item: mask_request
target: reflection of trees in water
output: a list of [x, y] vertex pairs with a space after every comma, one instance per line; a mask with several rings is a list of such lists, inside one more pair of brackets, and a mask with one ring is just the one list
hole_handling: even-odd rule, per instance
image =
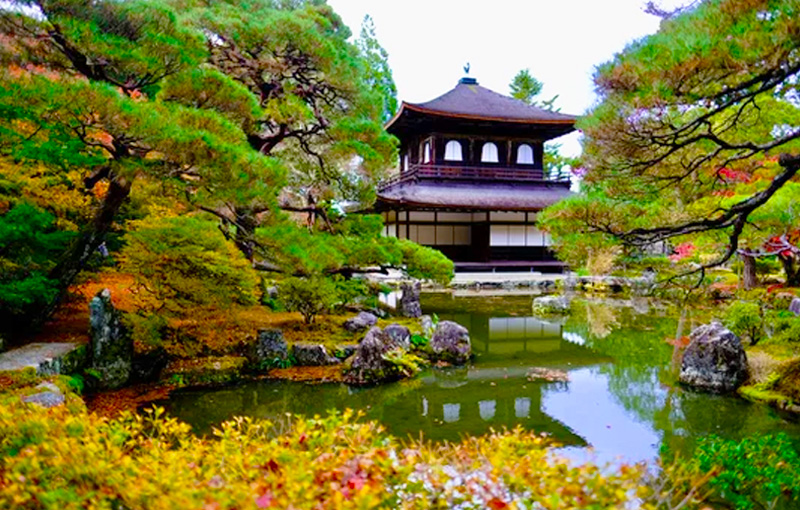
[[677, 367], [670, 361], [676, 358], [675, 347], [667, 341], [686, 335], [705, 319], [689, 313], [680, 317], [661, 317], [650, 314], [638, 314], [626, 309], [616, 308], [617, 324], [606, 334], [604, 321], [598, 335], [589, 322], [595, 318], [603, 316], [594, 302], [592, 306], [580, 307], [564, 328], [570, 331], [581, 331], [586, 346], [614, 359], [614, 363], [599, 366], [600, 372], [608, 377], [608, 389], [614, 400], [635, 416], [640, 422], [649, 424], [662, 439], [662, 444], [673, 451], [688, 455], [692, 452], [697, 438], [713, 434], [737, 440], [749, 435], [786, 431], [798, 438], [800, 426], [776, 418], [774, 411], [767, 406], [752, 404], [736, 396], [714, 395], [692, 391], [677, 385]]
[[613, 330], [619, 326], [615, 310], [611, 307], [606, 305], [601, 302], [597, 303], [588, 303], [585, 304], [586, 310], [586, 320], [589, 327], [589, 331], [594, 337], [599, 339], [608, 336]]

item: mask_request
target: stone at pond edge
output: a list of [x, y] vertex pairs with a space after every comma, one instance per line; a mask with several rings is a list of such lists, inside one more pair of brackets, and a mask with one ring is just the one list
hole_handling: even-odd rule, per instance
[[414, 282], [406, 282], [401, 285], [402, 293], [400, 299], [400, 310], [403, 317], [417, 318], [422, 315], [420, 300], [421, 284], [418, 280]]
[[129, 379], [131, 374], [133, 353], [133, 344], [131, 336], [121, 322], [119, 313], [114, 307], [111, 301], [111, 295], [109, 289], [102, 289], [91, 301], [89, 305], [90, 317], [90, 325], [91, 367], [99, 373], [99, 387], [109, 389], [115, 389], [124, 385]]
[[408, 350], [410, 347], [410, 331], [407, 327], [394, 323], [384, 327], [383, 333], [388, 337], [390, 341], [395, 347], [399, 347]]
[[384, 359], [384, 355], [397, 347], [389, 336], [378, 327], [373, 327], [367, 333], [358, 346], [356, 353], [350, 363], [350, 367], [345, 376], [345, 383], [357, 385], [370, 384], [398, 379], [398, 375], [391, 364]]
[[468, 330], [459, 324], [451, 321], [440, 321], [429, 344], [433, 352], [432, 361], [443, 361], [457, 365], [462, 365], [467, 363], [471, 356], [471, 343]]
[[292, 353], [298, 366], [321, 366], [339, 364], [340, 360], [330, 355], [325, 347], [321, 344], [295, 343], [292, 347]]
[[690, 342], [683, 355], [679, 378], [680, 382], [702, 390], [717, 392], [730, 392], [739, 387], [747, 379], [747, 358], [739, 338], [720, 323], [715, 321], [711, 323], [700, 326], [690, 333]]
[[791, 312], [796, 316], [800, 316], [800, 298], [796, 297], [794, 297], [791, 302], [788, 309]]
[[378, 319], [373, 313], [361, 311], [356, 317], [348, 319], [344, 324], [344, 329], [350, 332], [357, 332], [365, 330], [375, 325]]
[[543, 315], [549, 315], [568, 314], [570, 310], [570, 299], [566, 296], [561, 295], [557, 296], [542, 296], [534, 298], [532, 304], [532, 310], [534, 314]]
[[259, 329], [255, 345], [251, 357], [254, 364], [259, 365], [263, 363], [272, 363], [278, 360], [283, 361], [289, 359], [289, 352], [287, 343], [283, 335], [283, 331], [279, 329]]

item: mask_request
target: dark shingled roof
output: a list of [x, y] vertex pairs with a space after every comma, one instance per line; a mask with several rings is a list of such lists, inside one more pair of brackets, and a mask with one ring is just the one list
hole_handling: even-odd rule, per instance
[[525, 183], [486, 183], [426, 182], [403, 182], [378, 192], [378, 208], [382, 205], [400, 205], [429, 208], [513, 211], [539, 211], [573, 194], [566, 185], [553, 185]]
[[423, 113], [468, 119], [526, 123], [527, 124], [563, 124], [572, 125], [577, 120], [576, 116], [553, 112], [536, 107], [514, 98], [503, 95], [478, 85], [476, 81], [469, 79], [462, 79], [455, 88], [433, 100], [423, 103], [414, 104], [403, 102], [397, 114], [387, 125], [387, 129], [401, 117], [405, 109]]

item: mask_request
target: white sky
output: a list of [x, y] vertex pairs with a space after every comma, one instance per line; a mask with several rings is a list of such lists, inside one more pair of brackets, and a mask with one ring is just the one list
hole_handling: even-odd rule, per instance
[[[644, 0], [494, 0], [490, 2], [470, 0], [327, 0], [357, 37], [364, 14], [370, 14], [375, 22], [377, 39], [389, 54], [389, 61], [398, 90], [398, 99], [413, 103], [428, 101], [450, 90], [462, 76], [464, 63], [471, 63], [471, 75], [483, 86], [504, 94], [509, 94], [508, 84], [520, 69], [529, 68], [533, 76], [545, 84], [540, 98], [546, 99], [559, 94], [556, 104], [564, 113], [583, 114], [595, 101], [592, 79], [594, 67], [607, 61], [631, 42], [658, 29], [659, 19], [643, 12]], [[579, 155], [578, 133], [557, 140], [563, 144], [562, 152], [569, 155]], [[664, 5], [676, 5], [678, 0], [667, 0]]]

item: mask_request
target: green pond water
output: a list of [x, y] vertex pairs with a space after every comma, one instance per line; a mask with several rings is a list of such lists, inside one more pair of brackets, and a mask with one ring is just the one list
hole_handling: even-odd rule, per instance
[[[644, 301], [580, 301], [569, 319], [543, 320], [530, 316], [531, 296], [515, 295], [457, 297], [445, 294], [423, 294], [423, 312], [460, 323], [469, 329], [476, 359], [470, 368], [429, 370], [412, 380], [370, 388], [351, 388], [342, 384], [313, 384], [271, 381], [259, 381], [213, 390], [190, 390], [175, 392], [164, 404], [171, 414], [191, 424], [197, 433], [205, 433], [224, 420], [241, 415], [284, 421], [286, 414], [323, 415], [330, 409], [361, 409], [369, 419], [379, 420], [395, 436], [447, 440], [517, 425], [553, 436], [563, 447], [561, 451], [577, 459], [589, 458], [602, 462], [621, 460], [632, 462], [655, 459], [664, 445], [676, 452], [690, 452], [699, 437], [714, 434], [734, 440], [748, 435], [785, 432], [800, 446], [800, 424], [765, 405], [750, 403], [737, 397], [702, 394], [686, 390], [677, 384], [675, 365], [678, 353], [667, 340], [686, 334], [708, 317], [699, 313], [683, 313]], [[532, 366], [567, 371], [569, 382], [531, 382], [527, 375]]]

